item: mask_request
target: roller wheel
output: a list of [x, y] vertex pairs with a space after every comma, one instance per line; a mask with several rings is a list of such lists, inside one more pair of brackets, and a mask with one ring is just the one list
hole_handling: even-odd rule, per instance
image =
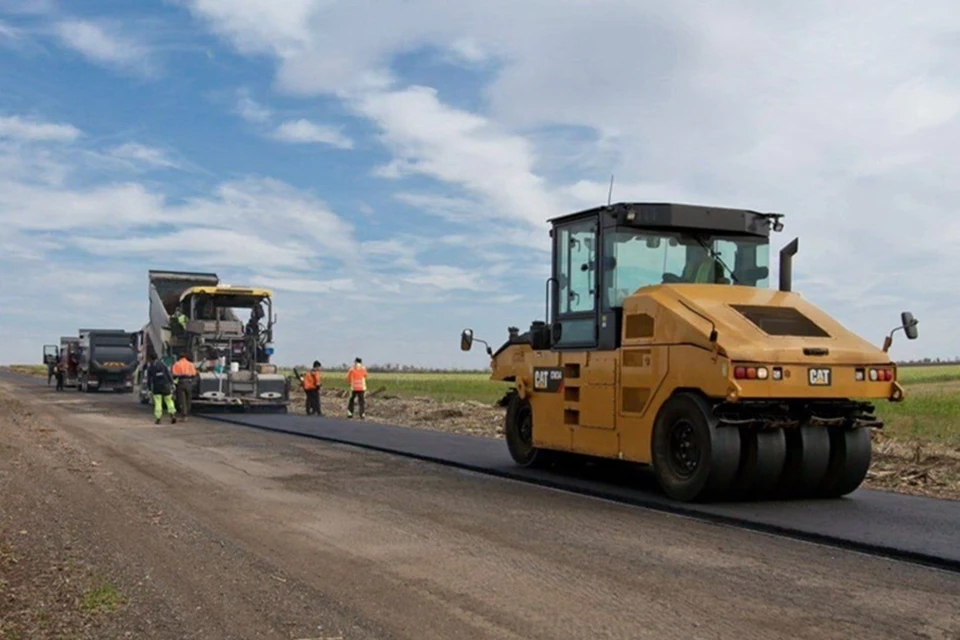
[[783, 472], [787, 447], [784, 432], [780, 429], [762, 431], [746, 428], [740, 430], [741, 446], [740, 465], [732, 492], [733, 496], [738, 499], [753, 500], [769, 497], [776, 490]]
[[739, 465], [740, 453], [740, 434], [738, 429], [730, 427], [718, 427], [707, 402], [698, 396], [684, 393], [675, 395], [666, 401], [656, 417], [652, 439], [653, 466], [659, 483], [669, 497], [682, 501], [704, 501], [726, 497], [733, 485]]
[[791, 429], [785, 431], [787, 448], [783, 472], [777, 493], [779, 498], [802, 499], [814, 497], [826, 476], [830, 460], [830, 436], [826, 427], [809, 425]]
[[509, 402], [505, 418], [505, 437], [510, 455], [519, 466], [528, 468], [545, 466], [549, 461], [550, 456], [548, 451], [533, 446], [533, 414], [529, 401], [522, 399], [517, 395], [513, 395]]
[[820, 497], [833, 498], [843, 496], [857, 489], [865, 478], [871, 462], [872, 454], [872, 444], [869, 428], [857, 428], [850, 430], [835, 429], [830, 431], [831, 456], [825, 478], [818, 491]]

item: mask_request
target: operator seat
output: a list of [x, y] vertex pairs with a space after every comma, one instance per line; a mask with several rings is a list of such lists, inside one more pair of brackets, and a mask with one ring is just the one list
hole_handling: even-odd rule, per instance
[[717, 263], [712, 257], [707, 256], [697, 261], [688, 262], [684, 269], [682, 277], [682, 282], [695, 283], [717, 283], [716, 273]]

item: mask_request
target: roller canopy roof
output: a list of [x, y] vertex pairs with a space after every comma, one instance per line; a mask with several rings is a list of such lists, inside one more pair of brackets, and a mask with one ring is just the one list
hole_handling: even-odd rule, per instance
[[552, 224], [560, 224], [601, 214], [602, 226], [618, 225], [655, 230], [697, 231], [729, 235], [743, 235], [759, 237], [769, 237], [770, 228], [779, 224], [783, 214], [765, 213], [750, 210], [670, 203], [632, 203], [622, 202], [563, 215], [549, 220]]

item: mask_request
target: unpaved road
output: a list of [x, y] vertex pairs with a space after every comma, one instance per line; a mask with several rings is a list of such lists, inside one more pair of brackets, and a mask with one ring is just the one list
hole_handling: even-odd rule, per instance
[[[201, 420], [155, 426], [146, 410], [128, 396], [88, 396], [0, 379], [0, 629], [12, 637], [52, 637], [215, 638], [551, 638], [766, 638], [960, 638], [960, 576], [943, 572], [452, 470], [403, 458]], [[93, 610], [107, 584], [116, 610]]]

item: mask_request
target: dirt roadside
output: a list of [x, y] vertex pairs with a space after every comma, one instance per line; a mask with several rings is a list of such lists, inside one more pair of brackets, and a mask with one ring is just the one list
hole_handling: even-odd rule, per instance
[[[323, 596], [301, 585], [293, 585], [231, 541], [197, 520], [119, 461], [83, 443], [60, 424], [66, 414], [12, 399], [12, 388], [0, 382], [0, 589], [0, 638], [204, 638], [227, 637], [324, 638], [369, 638], [384, 637], [358, 626], [334, 607], [313, 609], [305, 606], [308, 601], [323, 602]], [[88, 408], [61, 400], [61, 407], [88, 412]]]
[[960, 637], [960, 583], [954, 575], [451, 470], [407, 459], [200, 420], [155, 427], [147, 412], [128, 397], [57, 394], [41, 386], [26, 390], [0, 381], [0, 538], [16, 564], [2, 566], [7, 592], [0, 615], [9, 637], [58, 637], [54, 630], [70, 631], [65, 637], [249, 638], [639, 638], [951, 638]]

